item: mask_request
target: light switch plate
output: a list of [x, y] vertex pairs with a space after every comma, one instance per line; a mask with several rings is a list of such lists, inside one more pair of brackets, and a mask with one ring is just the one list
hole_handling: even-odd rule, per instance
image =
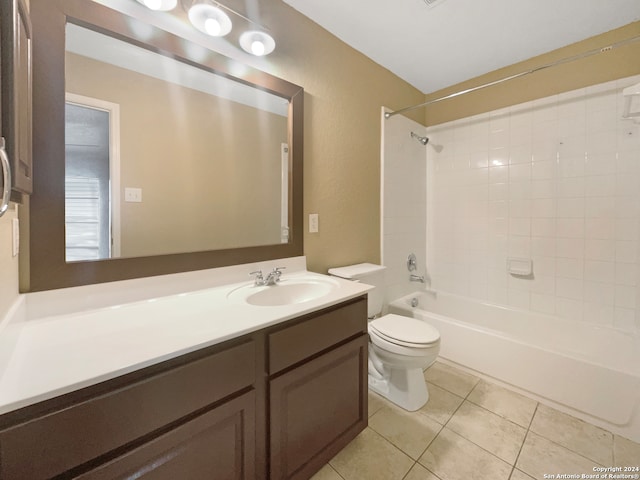
[[319, 217], [317, 213], [313, 213], [315, 214], [309, 214], [309, 233], [317, 233], [319, 230]]
[[126, 187], [125, 190], [125, 202], [130, 202], [141, 203], [142, 201], [142, 189], [138, 188]]

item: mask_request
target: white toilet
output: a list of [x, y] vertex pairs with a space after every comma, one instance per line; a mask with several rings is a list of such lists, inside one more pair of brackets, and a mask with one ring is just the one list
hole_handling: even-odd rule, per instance
[[423, 373], [424, 369], [429, 366], [436, 360], [440, 347], [440, 334], [433, 326], [419, 320], [394, 314], [389, 314], [376, 318], [382, 311], [384, 295], [384, 271], [386, 267], [367, 263], [329, 269], [329, 274], [338, 277], [368, 284], [377, 287], [368, 293], [368, 314], [369, 318], [368, 331], [370, 337], [368, 378], [369, 388], [408, 411], [414, 411], [422, 407], [428, 400], [429, 396]]

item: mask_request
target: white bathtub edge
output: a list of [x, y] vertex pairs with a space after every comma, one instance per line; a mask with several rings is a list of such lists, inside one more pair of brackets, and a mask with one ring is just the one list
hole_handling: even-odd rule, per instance
[[454, 367], [464, 372], [534, 400], [540, 403], [604, 429], [612, 433], [636, 442], [640, 443], [640, 413], [637, 407], [630, 422], [622, 426], [611, 423], [561, 403], [556, 402], [550, 399], [497, 378], [461, 364], [441, 356], [439, 356], [437, 361], [446, 365]]
[[[413, 316], [430, 322], [441, 331], [442, 341], [440, 358], [479, 377], [484, 378], [578, 418], [634, 441], [640, 442], [640, 375], [593, 363], [559, 351], [552, 351], [538, 345], [484, 326], [446, 316], [446, 311], [438, 314], [419, 307], [415, 309], [410, 306], [410, 299], [421, 294], [414, 293], [395, 300], [389, 306], [390, 312]], [[478, 350], [501, 351], [503, 355], [493, 356], [479, 355]], [[612, 408], [606, 399], [610, 396], [617, 398], [616, 406]], [[499, 359], [506, 356], [515, 360], [507, 365]], [[582, 379], [567, 385], [567, 378]], [[469, 349], [467, 345], [479, 345], [478, 349]], [[473, 301], [464, 297], [463, 301]]]

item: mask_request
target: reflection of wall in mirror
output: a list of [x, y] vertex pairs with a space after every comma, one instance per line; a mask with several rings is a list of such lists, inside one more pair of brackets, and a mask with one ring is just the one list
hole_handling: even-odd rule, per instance
[[[120, 104], [121, 120], [121, 199], [122, 257], [131, 257], [280, 243], [281, 191], [280, 143], [287, 143], [287, 118], [80, 56], [66, 53], [66, 91]], [[142, 188], [143, 203], [124, 203], [124, 187]]]

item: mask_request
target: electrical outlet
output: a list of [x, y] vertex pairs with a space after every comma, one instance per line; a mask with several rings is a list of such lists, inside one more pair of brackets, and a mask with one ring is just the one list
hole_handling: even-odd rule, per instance
[[309, 214], [309, 233], [318, 233], [319, 229], [319, 215], [316, 213], [312, 214]]
[[125, 190], [125, 202], [130, 202], [141, 203], [142, 201], [142, 189], [140, 188], [136, 188], [126, 187]]

